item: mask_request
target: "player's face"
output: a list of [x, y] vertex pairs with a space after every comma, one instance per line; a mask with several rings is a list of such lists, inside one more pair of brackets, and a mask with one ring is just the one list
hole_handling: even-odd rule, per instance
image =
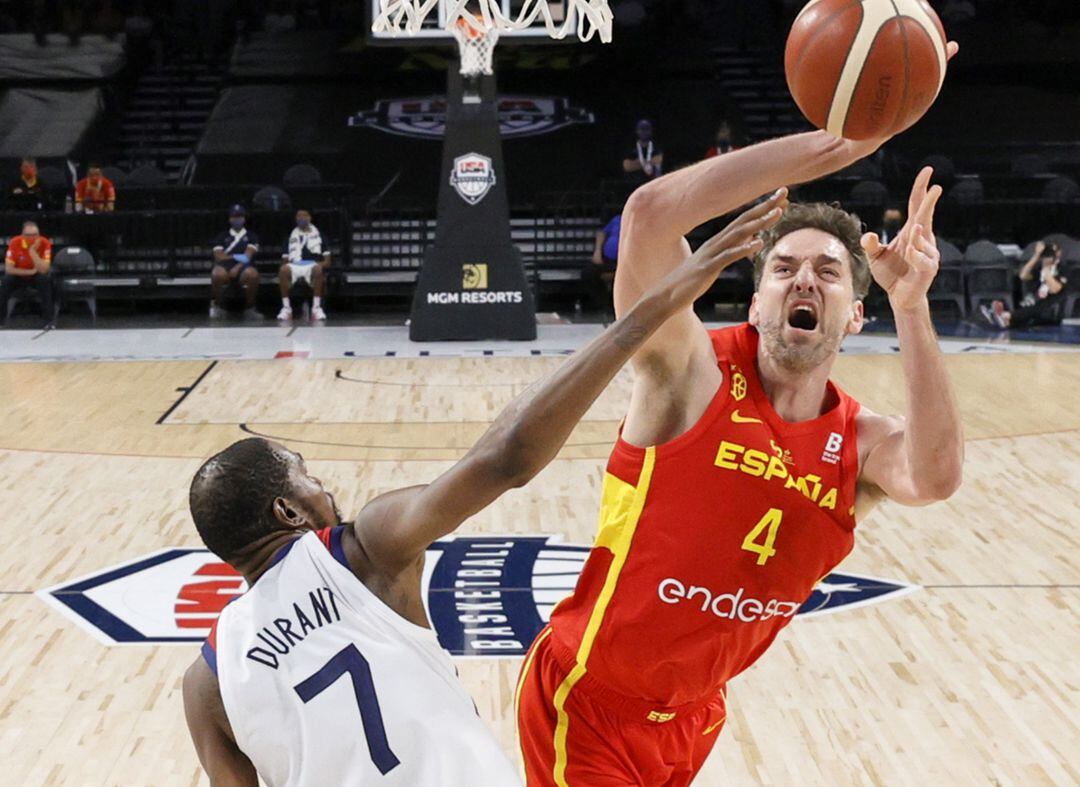
[[301, 455], [282, 448], [289, 454], [292, 467], [290, 474], [292, 489], [290, 497], [293, 502], [300, 507], [315, 529], [321, 529], [342, 524], [342, 517], [332, 494], [326, 490], [321, 480], [310, 474]]
[[811, 227], [789, 233], [780, 239], [767, 258], [760, 283], [751, 303], [750, 322], [758, 329], [767, 352], [781, 365], [794, 371], [807, 371], [818, 366], [836, 354], [844, 338], [849, 334], [860, 332], [862, 325], [862, 304], [854, 299], [850, 257], [843, 243], [831, 234]]

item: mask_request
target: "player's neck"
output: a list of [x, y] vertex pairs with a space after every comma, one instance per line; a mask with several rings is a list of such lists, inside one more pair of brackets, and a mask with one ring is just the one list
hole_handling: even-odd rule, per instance
[[298, 532], [278, 531], [250, 545], [244, 553], [233, 558], [230, 562], [233, 567], [243, 575], [249, 586], [253, 585], [258, 578], [270, 568], [276, 555], [283, 548], [290, 542], [303, 535], [303, 531]]
[[784, 421], [792, 423], [810, 420], [819, 417], [828, 405], [827, 399], [828, 391], [827, 385], [835, 357], [831, 357], [820, 365], [809, 370], [793, 370], [781, 364], [767, 352], [763, 345], [759, 345], [756, 361], [759, 381], [774, 410]]

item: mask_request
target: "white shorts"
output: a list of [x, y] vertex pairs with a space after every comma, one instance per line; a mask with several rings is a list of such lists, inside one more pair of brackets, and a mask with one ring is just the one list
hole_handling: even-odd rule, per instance
[[298, 263], [292, 262], [288, 263], [292, 282], [294, 284], [300, 280], [306, 281], [309, 286], [313, 286], [312, 277], [314, 269], [318, 263], [309, 261]]

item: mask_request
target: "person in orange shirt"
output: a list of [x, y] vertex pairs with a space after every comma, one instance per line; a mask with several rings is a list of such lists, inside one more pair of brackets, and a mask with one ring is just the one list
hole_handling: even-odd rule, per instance
[[52, 327], [54, 317], [52, 291], [52, 283], [50, 274], [52, 250], [52, 242], [47, 238], [42, 236], [36, 223], [28, 220], [23, 226], [21, 235], [13, 237], [9, 243], [5, 259], [5, 271], [0, 284], [0, 319], [6, 322], [8, 301], [11, 294], [15, 289], [32, 286], [38, 290], [45, 328]]
[[78, 182], [75, 189], [75, 201], [76, 211], [90, 213], [113, 212], [115, 208], [116, 194], [114, 185], [110, 180], [104, 177], [101, 167], [96, 164], [91, 164], [88, 169], [87, 176]]

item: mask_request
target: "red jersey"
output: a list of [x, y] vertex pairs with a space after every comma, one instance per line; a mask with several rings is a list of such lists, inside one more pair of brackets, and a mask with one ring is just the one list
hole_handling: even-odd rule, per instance
[[51, 260], [52, 242], [43, 236], [29, 237], [19, 234], [10, 240], [6, 254], [6, 260], [19, 269], [32, 270], [35, 266], [33, 259], [30, 255], [29, 249], [36, 245], [37, 255], [47, 262]]
[[75, 195], [76, 204], [87, 210], [96, 212], [105, 210], [111, 204], [115, 203], [116, 197], [115, 187], [109, 179], [102, 177], [95, 183], [88, 177], [81, 180], [76, 184]]
[[552, 614], [551, 652], [569, 673], [571, 686], [583, 679], [595, 688], [668, 708], [696, 703], [719, 692], [727, 681], [754, 663], [791, 619], [815, 587], [854, 547], [854, 510], [858, 465], [855, 418], [860, 404], [829, 382], [830, 409], [817, 419], [789, 424], [775, 414], [756, 373], [758, 333], [748, 324], [710, 333], [724, 381], [700, 420], [687, 433], [656, 447], [638, 448], [618, 439], [605, 472], [598, 536], [574, 592]]

